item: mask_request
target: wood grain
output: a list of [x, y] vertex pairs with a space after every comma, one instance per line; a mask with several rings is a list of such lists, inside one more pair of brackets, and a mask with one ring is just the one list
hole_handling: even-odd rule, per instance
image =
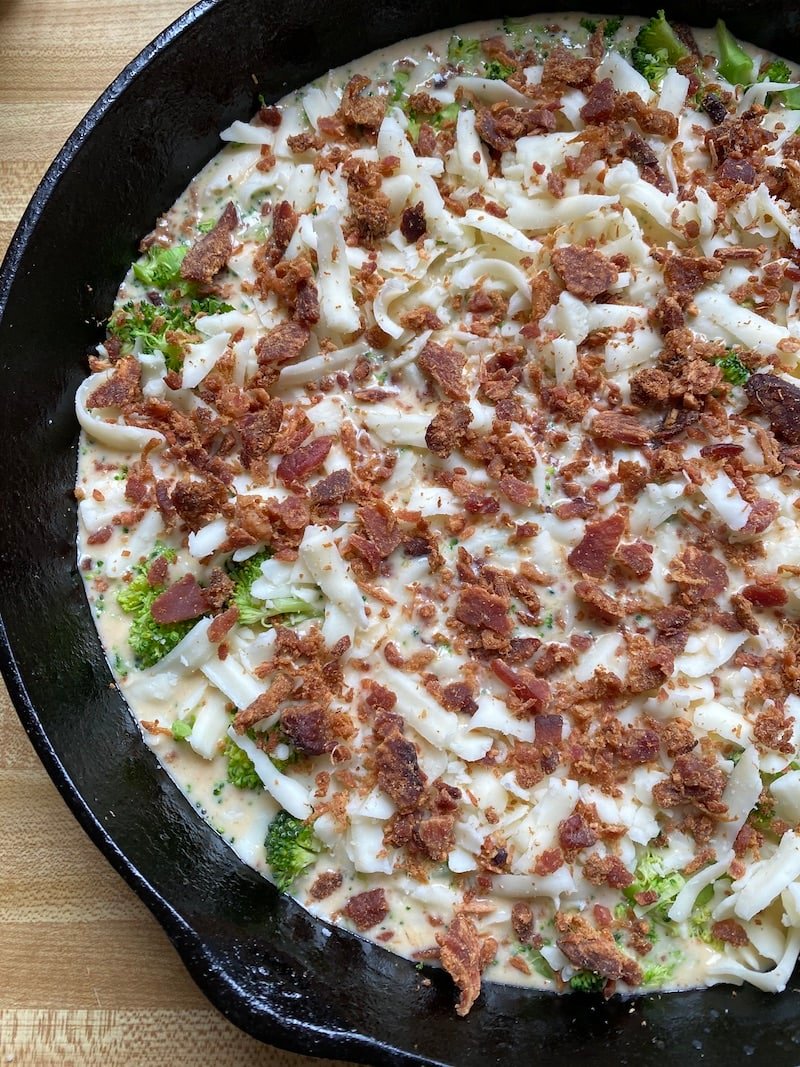
[[[210, 1006], [188, 976], [162, 929], [84, 835], [40, 765], [5, 692], [0, 691], [0, 1061], [17, 1065], [141, 1067], [161, 1064], [284, 1067], [329, 1063], [267, 1048], [236, 1029]], [[0, 257], [36, 185], [72, 129], [107, 84], [146, 43], [190, 6], [181, 0], [0, 0]]]

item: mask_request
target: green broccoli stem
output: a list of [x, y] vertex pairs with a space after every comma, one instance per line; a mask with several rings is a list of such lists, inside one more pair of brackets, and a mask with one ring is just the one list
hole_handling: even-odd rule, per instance
[[723, 20], [718, 20], [716, 26], [717, 39], [719, 50], [718, 71], [729, 83], [745, 85], [750, 84], [754, 79], [753, 59], [739, 44], [727, 28]]

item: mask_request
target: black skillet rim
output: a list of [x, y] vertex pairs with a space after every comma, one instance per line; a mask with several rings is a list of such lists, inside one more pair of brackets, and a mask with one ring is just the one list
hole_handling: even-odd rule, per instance
[[[0, 617], [0, 667], [19, 718], [38, 755], [61, 796], [90, 839], [145, 904], [171, 940], [196, 984], [220, 1012], [237, 1026], [262, 1041], [294, 1052], [401, 1067], [414, 1064], [445, 1067], [445, 1061], [431, 1059], [373, 1036], [288, 1017], [262, 1000], [256, 1009], [236, 984], [235, 977], [214, 954], [214, 949], [180, 912], [154, 887], [116, 843], [71, 778], [47, 734], [27, 690], [8, 636], [4, 620]], [[127, 65], [92, 106], [65, 143], [40, 182], [16, 230], [0, 269], [0, 320], [1, 324], [16, 276], [49, 198], [96, 126], [141, 73], [199, 19], [224, 4], [227, 0], [201, 0], [168, 26]], [[679, 994], [665, 998], [675, 1006], [664, 1018], [652, 1020], [665, 1036], [682, 1011], [678, 1006]], [[695, 1004], [693, 994], [688, 994], [692, 1004], [685, 1003], [685, 1014], [699, 1023], [712, 1003]], [[707, 1049], [705, 1062], [724, 1063], [734, 1050]], [[619, 1062], [633, 1063], [624, 1053], [641, 1054], [647, 1045], [636, 1038], [632, 1044], [618, 1050], [624, 1054]], [[626, 1007], [618, 1002], [620, 1012], [633, 1011], [644, 1002], [655, 1006], [660, 997], [644, 997]], [[565, 1024], [570, 1013], [553, 1004], [553, 1025]], [[588, 998], [571, 997], [577, 1017], [590, 1008]], [[759, 1041], [759, 1046], [742, 1050], [746, 1056], [767, 1052]], [[722, 987], [716, 987], [712, 994], [714, 1003], [722, 1007]], [[661, 1039], [647, 1050], [656, 1056], [664, 1047]], [[558, 1054], [556, 1048], [539, 1047], [539, 1055]], [[800, 1030], [789, 1039], [792, 1044], [800, 1043]], [[610, 1058], [614, 1057], [613, 1044], [605, 1049]], [[753, 0], [743, 0], [742, 9], [750, 7]], [[789, 1063], [778, 1054], [776, 1064]], [[712, 0], [712, 10], [721, 0]], [[632, 5], [622, 0], [625, 10]], [[756, 1007], [751, 1001], [748, 1014]], [[720, 1014], [712, 1008], [712, 1018]]]

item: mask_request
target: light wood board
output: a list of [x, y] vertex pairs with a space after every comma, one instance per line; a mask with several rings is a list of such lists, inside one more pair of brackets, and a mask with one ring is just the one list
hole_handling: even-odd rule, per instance
[[[265, 1047], [236, 1029], [210, 1006], [184, 970], [178, 956], [154, 919], [83, 834], [37, 760], [4, 690], [0, 687], [0, 1064], [105, 1067], [157, 1067], [161, 1064], [280, 1067], [329, 1064]], [[75, 125], [107, 84], [146, 43], [191, 5], [181, 0], [0, 0], [0, 258], [38, 181]]]

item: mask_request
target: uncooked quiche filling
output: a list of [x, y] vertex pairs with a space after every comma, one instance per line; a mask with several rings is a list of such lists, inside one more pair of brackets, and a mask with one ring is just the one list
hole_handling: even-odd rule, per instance
[[650, 20], [555, 15], [477, 24], [406, 42], [323, 77], [221, 133], [226, 144], [143, 241], [76, 400], [83, 433], [77, 486], [80, 570], [115, 680], [149, 744], [190, 802], [237, 854], [311, 912], [417, 962], [439, 962], [453, 977], [465, 1015], [486, 979], [550, 990], [622, 993], [748, 982], [771, 992], [784, 989], [800, 952], [800, 475], [800, 135], [800, 86], [795, 67], [736, 41], [725, 27], [694, 32], [659, 15]]

